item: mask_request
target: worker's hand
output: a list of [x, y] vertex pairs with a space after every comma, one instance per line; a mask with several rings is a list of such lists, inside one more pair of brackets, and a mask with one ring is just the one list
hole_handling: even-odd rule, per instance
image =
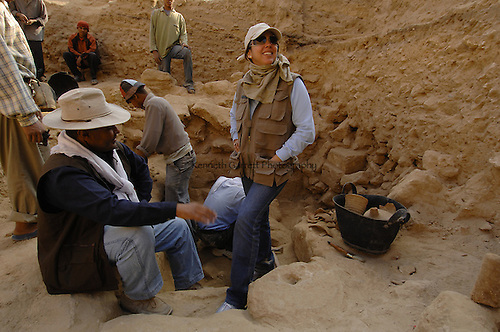
[[27, 137], [30, 142], [37, 143], [41, 143], [43, 140], [43, 133], [48, 130], [46, 128], [41, 121], [38, 121], [31, 126], [23, 127], [22, 128]]
[[23, 14], [19, 12], [17, 13], [16, 14], [16, 18], [21, 22], [26, 24], [28, 22], [28, 18]]
[[275, 154], [270, 160], [270, 161], [277, 162], [281, 162], [282, 160]]
[[77, 59], [76, 63], [79, 68], [80, 66], [81, 68], [82, 64], [83, 59], [81, 54]]
[[155, 63], [159, 65], [161, 64], [161, 59], [158, 51], [154, 50], [153, 52], [152, 50], [152, 53]]
[[191, 49], [189, 45], [187, 44], [182, 43], [181, 46], [183, 47], [187, 47], [185, 48]]
[[235, 139], [234, 141], [233, 139], [233, 143], [234, 149], [237, 153], [238, 151], [239, 153], [240, 149], [239, 139]]
[[186, 220], [194, 220], [200, 222], [204, 224], [209, 224], [214, 222], [217, 216], [215, 212], [207, 207], [199, 203], [194, 202], [190, 203], [185, 204], [181, 203], [177, 203], [176, 216]]
[[35, 19], [28, 19], [26, 23], [26, 25], [32, 25], [36, 23], [38, 21]]

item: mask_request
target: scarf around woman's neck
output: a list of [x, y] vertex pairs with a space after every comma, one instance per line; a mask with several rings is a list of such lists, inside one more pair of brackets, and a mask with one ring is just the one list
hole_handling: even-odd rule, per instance
[[139, 202], [138, 197], [133, 185], [129, 180], [122, 163], [115, 149], [113, 151], [113, 163], [114, 169], [105, 161], [94, 153], [66, 134], [66, 131], [62, 131], [58, 137], [58, 144], [51, 149], [51, 154], [61, 153], [69, 157], [78, 156], [87, 160], [96, 171], [106, 180], [116, 187], [113, 192], [119, 199], [126, 199], [135, 202]]
[[271, 65], [260, 66], [250, 63], [250, 69], [244, 76], [242, 81], [243, 85], [242, 85], [245, 96], [251, 99], [256, 100], [264, 104], [268, 104], [273, 102], [276, 91], [280, 78], [286, 82], [293, 82], [292, 74], [289, 67], [290, 65], [289, 60], [281, 54], [278, 54], [276, 59]]

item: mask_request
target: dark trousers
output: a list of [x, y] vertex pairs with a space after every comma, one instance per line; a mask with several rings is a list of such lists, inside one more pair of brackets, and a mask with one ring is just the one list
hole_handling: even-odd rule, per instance
[[[98, 68], [101, 62], [99, 56], [95, 53], [89, 52], [87, 58], [82, 61], [80, 69], [90, 68], [91, 78], [96, 80], [97, 76], [97, 72]], [[82, 72], [78, 69], [77, 62], [77, 56], [71, 52], [64, 52], [63, 57], [71, 72], [75, 76], [79, 76], [83, 78]]]
[[35, 63], [36, 69], [36, 75], [37, 79], [39, 79], [44, 75], [45, 69], [44, 62], [42, 45], [42, 41], [28, 41], [29, 46]]

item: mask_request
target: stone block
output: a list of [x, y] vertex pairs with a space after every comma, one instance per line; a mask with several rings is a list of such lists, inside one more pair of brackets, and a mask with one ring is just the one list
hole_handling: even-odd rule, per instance
[[481, 268], [472, 292], [471, 295], [471, 299], [477, 303], [487, 305], [494, 308], [500, 308], [500, 256], [492, 253], [489, 253], [484, 256]]
[[337, 147], [330, 150], [327, 157], [328, 162], [335, 166], [341, 170], [346, 174], [350, 174], [359, 171], [364, 170], [366, 166], [366, 152]]
[[443, 291], [436, 298], [423, 312], [414, 331], [418, 332], [441, 331], [473, 331], [478, 332], [497, 331], [491, 310], [475, 303], [464, 295], [451, 291]]
[[191, 110], [193, 114], [198, 116], [213, 125], [217, 130], [229, 132], [230, 123], [229, 108], [224, 107], [213, 104], [209, 102], [199, 101], [194, 104]]
[[335, 192], [340, 192], [340, 180], [341, 178], [344, 174], [341, 170], [331, 164], [327, 162], [325, 162], [322, 167], [322, 171], [320, 176], [319, 177], [320, 181], [326, 184], [329, 188]]
[[460, 173], [460, 169], [456, 164], [455, 160], [451, 155], [440, 153], [436, 151], [429, 150], [424, 153], [422, 161], [423, 161], [423, 169], [429, 170], [442, 177], [447, 178], [451, 178], [455, 177]]

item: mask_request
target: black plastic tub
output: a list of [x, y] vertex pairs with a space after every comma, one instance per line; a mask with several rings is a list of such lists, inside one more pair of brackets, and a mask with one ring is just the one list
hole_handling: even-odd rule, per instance
[[401, 226], [410, 219], [410, 215], [404, 206], [398, 202], [384, 196], [374, 195], [361, 195], [368, 199], [368, 204], [366, 209], [368, 209], [389, 203], [393, 203], [397, 210], [388, 221], [378, 220], [362, 216], [346, 209], [345, 204], [346, 188], [350, 186], [353, 193], [357, 194], [355, 185], [351, 183], [347, 183], [343, 186], [341, 195], [338, 195], [333, 198], [337, 219], [338, 225], [343, 241], [348, 245], [359, 250], [374, 254], [382, 254], [386, 252], [394, 240]]

